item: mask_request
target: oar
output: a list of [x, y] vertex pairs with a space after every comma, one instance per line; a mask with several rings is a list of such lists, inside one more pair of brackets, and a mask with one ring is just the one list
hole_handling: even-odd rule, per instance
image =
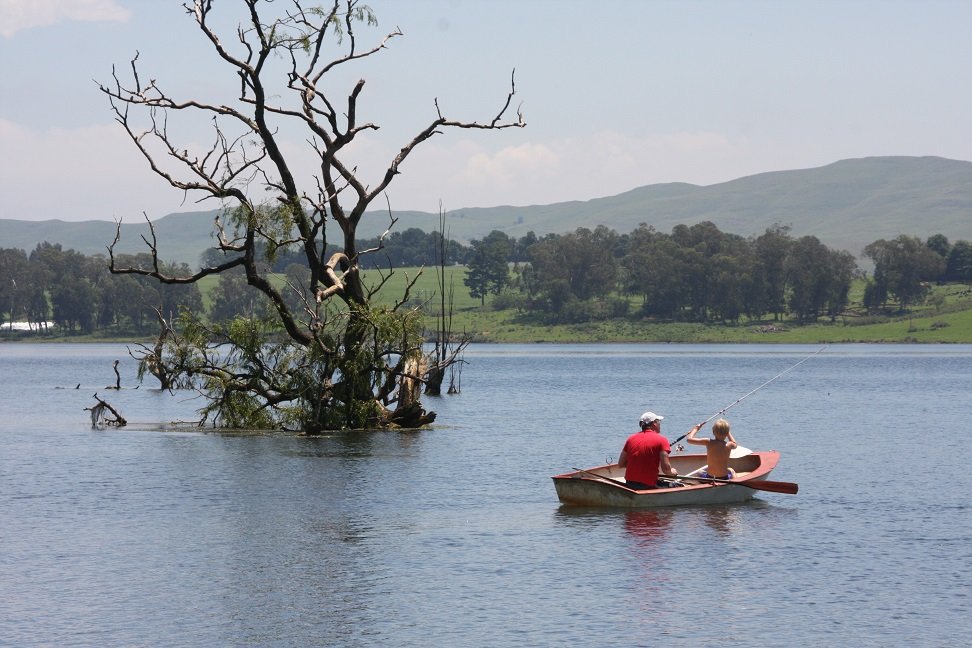
[[611, 483], [626, 490], [637, 493], [638, 491], [629, 487], [624, 483], [615, 479], [602, 475], [597, 474], [586, 470], [576, 468], [572, 468], [577, 472], [583, 473]]
[[663, 476], [670, 479], [703, 481], [713, 483], [730, 484], [742, 486], [753, 489], [789, 494], [797, 494], [798, 490], [798, 484], [790, 482], [772, 481], [765, 480], [743, 481], [738, 481], [714, 478], [708, 478], [692, 476], [684, 476], [680, 475], [670, 476]]

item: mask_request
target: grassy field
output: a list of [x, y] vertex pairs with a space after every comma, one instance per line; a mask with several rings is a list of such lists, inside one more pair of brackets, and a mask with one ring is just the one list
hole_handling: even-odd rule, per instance
[[[515, 310], [494, 310], [488, 298], [485, 307], [469, 296], [463, 282], [465, 268], [446, 268], [446, 280], [452, 284], [454, 291], [453, 331], [471, 333], [476, 341], [516, 343], [552, 342], [669, 342], [692, 343], [814, 343], [862, 342], [915, 343], [972, 343], [972, 289], [963, 285], [935, 286], [926, 304], [913, 308], [911, 313], [899, 316], [879, 318], [849, 315], [836, 321], [797, 326], [793, 322], [753, 321], [735, 325], [650, 322], [632, 318], [580, 324], [547, 326], [527, 323]], [[413, 287], [413, 294], [427, 299], [437, 294], [435, 269], [426, 269]], [[400, 296], [406, 276], [413, 278], [417, 269], [411, 268], [398, 273], [385, 287], [383, 294]], [[864, 283], [859, 281], [853, 286], [851, 314], [859, 311]]]
[[[851, 293], [852, 306], [847, 315], [834, 322], [822, 322], [799, 326], [789, 321], [744, 321], [736, 325], [652, 322], [631, 318], [579, 324], [543, 325], [533, 323], [513, 309], [499, 310], [492, 307], [490, 298], [483, 307], [478, 299], [471, 298], [463, 283], [465, 267], [446, 268], [446, 282], [453, 290], [453, 332], [468, 333], [478, 342], [509, 343], [586, 343], [607, 342], [630, 343], [660, 342], [683, 343], [804, 343], [808, 344], [865, 342], [870, 343], [972, 343], [972, 287], [965, 285], [935, 286], [926, 304], [912, 308], [910, 313], [891, 317], [865, 317], [861, 315], [860, 302], [863, 292], [863, 282], [856, 282]], [[418, 277], [411, 291], [412, 304], [426, 304], [429, 312], [438, 311], [438, 284], [435, 268], [426, 268]], [[378, 296], [389, 302], [401, 297], [406, 281], [416, 277], [419, 268], [404, 268], [397, 271]], [[106, 341], [115, 339], [101, 334], [89, 336], [68, 336], [44, 339], [48, 341]], [[199, 282], [204, 301], [208, 308], [216, 277], [210, 276]], [[3, 336], [7, 339], [29, 339], [32, 335]], [[425, 323], [431, 330], [435, 325], [435, 320], [430, 316]]]

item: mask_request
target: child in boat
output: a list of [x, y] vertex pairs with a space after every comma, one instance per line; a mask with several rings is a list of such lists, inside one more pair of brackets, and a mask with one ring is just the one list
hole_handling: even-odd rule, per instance
[[691, 444], [702, 445], [706, 446], [707, 468], [699, 475], [705, 478], [730, 479], [734, 478], [734, 472], [728, 465], [731, 451], [738, 446], [731, 433], [729, 421], [720, 418], [712, 425], [713, 439], [702, 439], [694, 437], [704, 424], [696, 425], [686, 437], [686, 441]]

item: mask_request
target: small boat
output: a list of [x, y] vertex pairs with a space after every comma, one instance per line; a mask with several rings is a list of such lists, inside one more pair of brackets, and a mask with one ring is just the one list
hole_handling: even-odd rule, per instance
[[682, 486], [644, 490], [635, 490], [625, 486], [624, 469], [616, 463], [558, 475], [552, 477], [559, 498], [563, 505], [635, 508], [734, 503], [751, 500], [757, 490], [796, 494], [798, 485], [787, 482], [772, 482], [765, 479], [779, 462], [779, 451], [755, 451], [729, 459], [729, 466], [736, 473], [732, 480], [709, 479], [698, 477], [706, 463], [706, 454], [672, 455], [670, 461], [680, 477], [671, 482]]

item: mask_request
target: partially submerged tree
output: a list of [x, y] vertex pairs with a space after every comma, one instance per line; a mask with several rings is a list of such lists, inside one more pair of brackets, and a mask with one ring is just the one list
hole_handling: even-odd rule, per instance
[[[215, 224], [222, 261], [185, 275], [166, 274], [160, 267], [154, 229], [147, 240], [154, 262], [143, 266], [120, 265], [110, 244], [110, 271], [151, 276], [164, 283], [193, 283], [204, 277], [242, 267], [248, 285], [266, 295], [271, 315], [209, 326], [186, 313], [181, 335], [166, 337], [168, 370], [196, 377], [209, 400], [203, 416], [225, 426], [294, 428], [313, 433], [326, 429], [424, 425], [436, 416], [422, 408], [419, 396], [429, 362], [422, 349], [420, 312], [406, 307], [408, 292], [388, 306], [379, 305], [375, 296], [390, 274], [369, 285], [360, 272], [362, 256], [376, 249], [357, 250], [356, 231], [365, 211], [387, 188], [414, 149], [446, 128], [495, 130], [525, 126], [521, 113], [510, 115], [514, 83], [497, 114], [486, 122], [447, 119], [436, 100], [434, 118], [400, 149], [377, 179], [366, 179], [345, 157], [349, 144], [379, 126], [358, 120], [358, 103], [366, 81], [360, 79], [339, 102], [330, 90], [339, 71], [380, 53], [401, 31], [393, 31], [371, 48], [360, 48], [356, 27], [377, 24], [371, 9], [355, 0], [336, 0], [327, 8], [306, 6], [302, 0], [290, 0], [282, 12], [270, 0], [242, 0], [247, 16], [234, 35], [236, 42], [224, 42], [212, 24], [213, 0], [195, 0], [184, 5], [215, 52], [239, 79], [239, 94], [235, 101], [178, 99], [140, 72], [136, 53], [127, 81], [114, 71], [112, 84], [98, 86], [108, 97], [116, 117], [155, 172], [175, 188], [221, 201], [225, 208]], [[169, 121], [188, 113], [211, 121], [214, 141], [208, 150], [195, 151], [177, 140]], [[300, 283], [273, 277], [259, 251], [272, 258], [279, 248], [300, 248], [307, 265], [307, 275]], [[302, 187], [297, 180], [304, 172], [288, 154], [287, 136], [300, 130], [316, 159], [311, 181]], [[326, 221], [338, 225], [341, 251], [326, 255]]]
[[454, 394], [459, 392], [456, 374], [464, 362], [462, 354], [472, 339], [465, 331], [457, 337], [453, 334], [452, 319], [454, 296], [454, 288], [450, 275], [448, 283], [446, 278], [447, 257], [450, 246], [450, 240], [446, 234], [445, 215], [440, 202], [439, 213], [439, 234], [434, 254], [437, 286], [439, 298], [438, 311], [436, 315], [436, 328], [432, 343], [432, 349], [429, 355], [429, 368], [426, 375], [425, 393], [431, 395], [441, 395], [441, 385], [448, 369], [451, 373], [450, 383], [447, 393]]

